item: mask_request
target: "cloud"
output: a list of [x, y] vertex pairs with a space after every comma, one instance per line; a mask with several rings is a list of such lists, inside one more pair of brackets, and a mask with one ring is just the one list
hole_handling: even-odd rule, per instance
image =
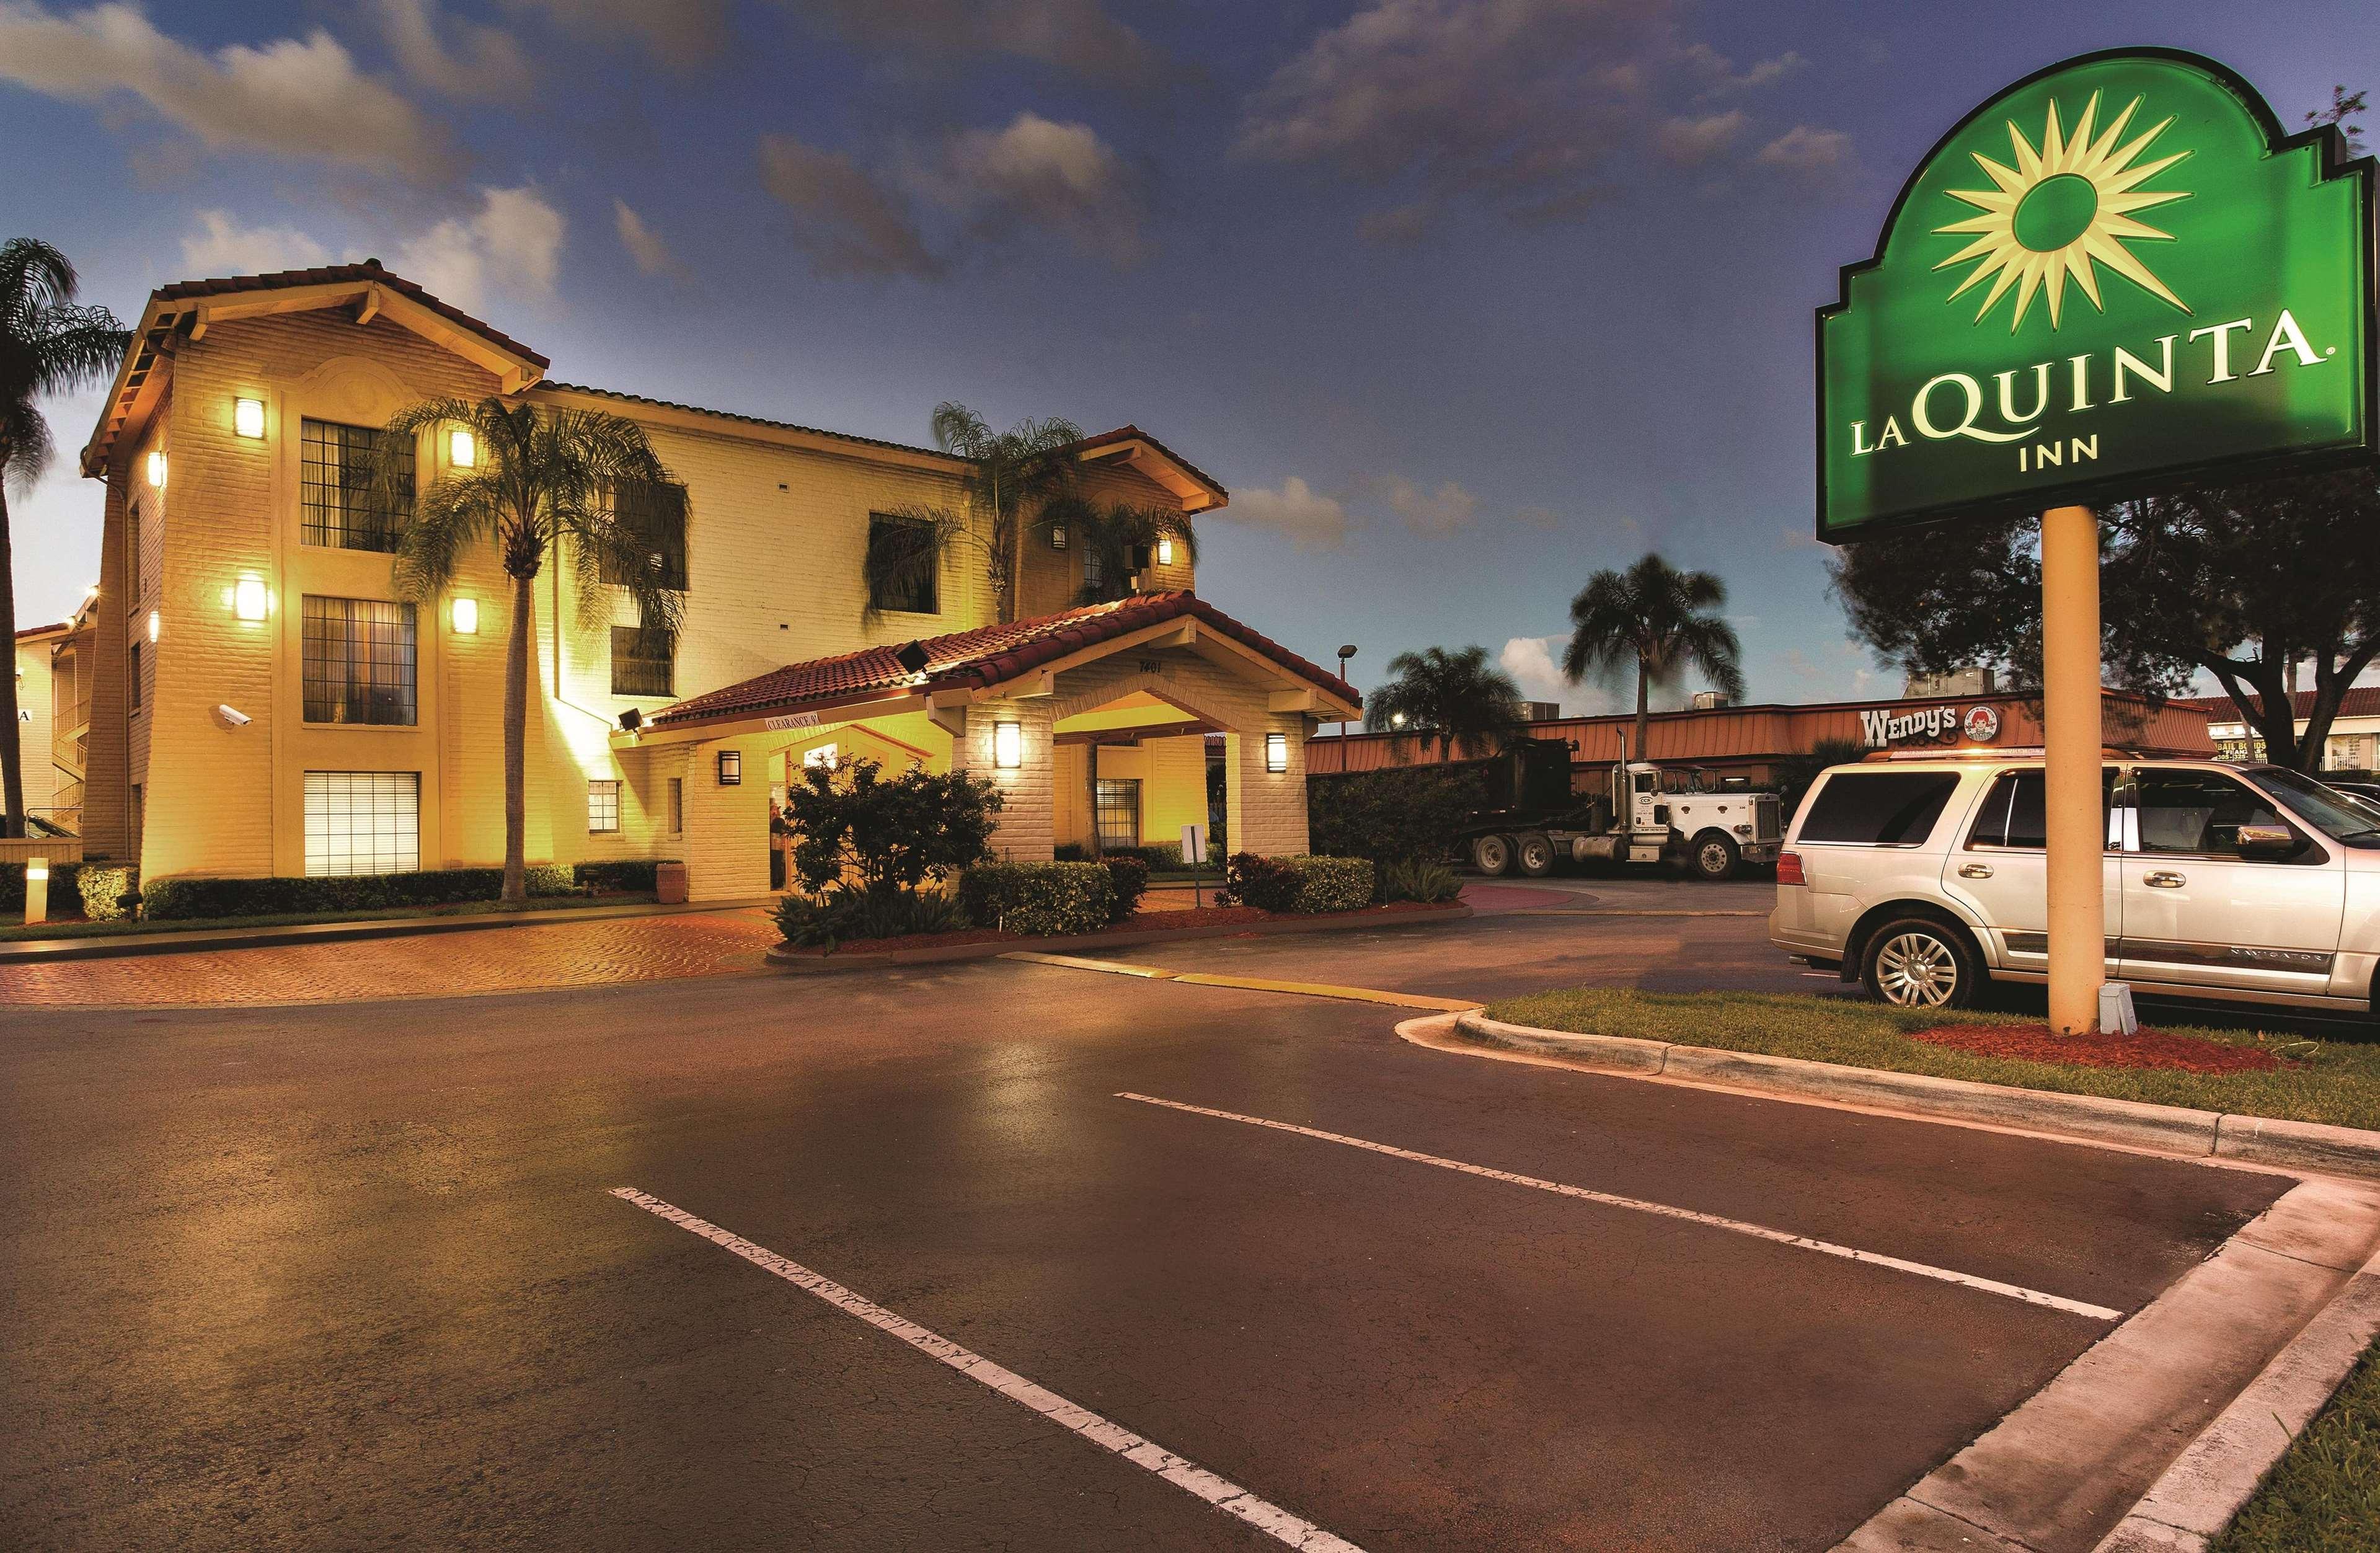
[[354, 166], [428, 182], [447, 176], [455, 165], [446, 134], [385, 82], [358, 71], [351, 55], [329, 32], [318, 29], [302, 40], [285, 38], [256, 47], [234, 44], [206, 55], [159, 32], [134, 4], [110, 3], [69, 14], [54, 14], [27, 0], [0, 0], [0, 78], [54, 96], [93, 102], [130, 94], [215, 152], [253, 152]]
[[1763, 88], [1799, 71], [1808, 62], [1794, 50], [1767, 60], [1758, 61], [1740, 75], [1735, 72], [1732, 61], [1706, 44], [1697, 42], [1681, 50], [1681, 60], [1708, 81], [1706, 95], [1713, 96]]
[[1665, 122], [1655, 134], [1656, 148], [1665, 159], [1679, 166], [1692, 167], [1708, 162], [1730, 148], [1747, 123], [1747, 115], [1740, 109], [1699, 117], [1674, 117]]
[[587, 39], [650, 49], [673, 67], [684, 68], [708, 61], [719, 54], [726, 42], [728, 0], [516, 0], [540, 8], [575, 39]]
[[683, 274], [683, 268], [662, 237], [625, 200], [615, 197], [613, 203], [615, 232], [641, 274], [647, 275]]
[[1566, 644], [1567, 638], [1560, 636], [1519, 637], [1507, 639], [1498, 657], [1499, 666], [1512, 678], [1524, 699], [1561, 703], [1566, 696], [1575, 699], [1578, 692], [1563, 679], [1554, 654]]
[[565, 217], [530, 187], [508, 189], [483, 188], [480, 212], [469, 218], [450, 218], [398, 246], [396, 271], [454, 306], [475, 312], [491, 286], [520, 295], [542, 297], [552, 294], [565, 230]]
[[382, 30], [404, 73], [417, 83], [445, 95], [461, 98], [500, 100], [529, 91], [534, 73], [520, 45], [504, 30], [461, 19], [443, 23], [454, 47], [442, 39], [438, 0], [376, 0]]
[[1304, 553], [1344, 548], [1352, 517], [1340, 501], [1314, 491], [1304, 479], [1293, 476], [1286, 479], [1278, 491], [1262, 488], [1239, 492], [1217, 515], [1220, 518], [1273, 530], [1290, 540], [1294, 549]]
[[1101, 0], [788, 0], [793, 9], [857, 44], [913, 55], [952, 59], [1002, 55], [1037, 61], [1087, 79], [1115, 84], [1138, 84], [1156, 77], [1161, 56], [1135, 30], [1109, 16]]
[[1514, 515], [1515, 521], [1526, 527], [1548, 531], [1557, 529], [1561, 524], [1561, 518], [1549, 508], [1540, 505], [1530, 505], [1520, 508]]
[[244, 275], [317, 267], [329, 261], [329, 252], [310, 236], [293, 227], [240, 227], [225, 211], [211, 210], [199, 212], [200, 231], [183, 238], [180, 245], [185, 275], [190, 278]]
[[1081, 250], [1105, 257], [1121, 269], [1135, 266], [1147, 253], [1141, 231], [1143, 211], [1135, 181], [1116, 153], [1087, 125], [1057, 123], [1026, 110], [1001, 130], [977, 129], [958, 133], [947, 143], [940, 165], [922, 170], [915, 179], [927, 197], [969, 217], [978, 237], [996, 237], [1021, 228], [1043, 228], [1062, 233]]
[[1454, 481], [1445, 481], [1434, 491], [1427, 491], [1404, 475], [1358, 477], [1353, 484], [1369, 498], [1384, 502], [1403, 522], [1410, 530], [1427, 537], [1446, 538], [1470, 526], [1476, 516], [1477, 499]]
[[785, 135], [762, 139], [759, 151], [763, 188], [795, 215], [794, 239], [820, 276], [940, 276], [945, 266], [929, 250], [904, 201], [880, 185], [844, 155], [822, 152]]
[[1756, 164], [1815, 181], [1823, 181], [1849, 171], [1853, 158], [1852, 140], [1847, 133], [1800, 124], [1763, 147], [1755, 159]]

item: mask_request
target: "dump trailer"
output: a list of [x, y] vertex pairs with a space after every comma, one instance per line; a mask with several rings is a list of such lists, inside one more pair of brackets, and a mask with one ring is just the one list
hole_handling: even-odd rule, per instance
[[1610, 767], [1609, 798], [1573, 793], [1569, 746], [1557, 740], [1525, 740], [1515, 745], [1490, 770], [1491, 807], [1471, 816], [1461, 834], [1474, 867], [1483, 875], [1543, 877], [1563, 863], [1606, 862], [1647, 865], [1682, 862], [1706, 880], [1726, 880], [1745, 864], [1772, 865], [1781, 848], [1782, 824], [1778, 795], [1758, 791], [1668, 792], [1662, 767], [1623, 759]]

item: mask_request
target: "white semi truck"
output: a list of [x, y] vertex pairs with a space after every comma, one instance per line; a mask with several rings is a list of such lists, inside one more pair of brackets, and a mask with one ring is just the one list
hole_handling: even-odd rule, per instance
[[1563, 863], [1683, 864], [1706, 880], [1727, 880], [1746, 864], [1773, 865], [1781, 848], [1782, 823], [1778, 795], [1753, 791], [1669, 791], [1662, 767], [1623, 760], [1610, 768], [1613, 800], [1571, 794], [1568, 746], [1552, 741], [1533, 741], [1512, 751], [1513, 806], [1474, 815], [1461, 834], [1475, 869], [1492, 878], [1512, 873], [1541, 878]]

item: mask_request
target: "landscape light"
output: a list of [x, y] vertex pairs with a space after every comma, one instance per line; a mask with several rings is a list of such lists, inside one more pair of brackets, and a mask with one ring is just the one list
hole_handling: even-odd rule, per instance
[[1285, 733], [1271, 732], [1265, 734], [1265, 757], [1267, 771], [1275, 773], [1285, 772], [1288, 769], [1288, 746]]
[[449, 431], [449, 459], [454, 467], [469, 468], [476, 467], [476, 439], [473, 431], [467, 428], [455, 428]]
[[147, 471], [149, 481], [154, 488], [162, 490], [165, 487], [167, 475], [167, 459], [165, 452], [162, 449], [151, 451], [147, 459]]
[[458, 597], [453, 601], [452, 613], [454, 630], [460, 635], [475, 635], [478, 631], [479, 618], [476, 599], [469, 597]]
[[268, 604], [267, 591], [263, 580], [259, 576], [249, 575], [238, 577], [234, 589], [234, 606], [236, 617], [244, 622], [260, 622], [266, 618]]
[[1022, 762], [1022, 732], [1020, 724], [1014, 722], [995, 722], [993, 744], [995, 768], [1002, 770], [1018, 770]]
[[234, 430], [237, 436], [248, 439], [261, 439], [265, 433], [265, 406], [261, 399], [242, 397], [235, 400]]

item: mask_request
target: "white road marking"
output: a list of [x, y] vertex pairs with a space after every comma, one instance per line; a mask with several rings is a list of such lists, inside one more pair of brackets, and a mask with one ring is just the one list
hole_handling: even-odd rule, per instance
[[636, 1188], [613, 1188], [613, 1195], [694, 1233], [898, 1339], [921, 1352], [1295, 1549], [1312, 1553], [1364, 1553], [1361, 1548], [1178, 1455], [874, 1303], [816, 1272]]
[[1342, 1145], [1397, 1159], [1621, 1208], [1647, 1213], [1970, 1288], [2103, 1321], [2121, 1320], [2122, 1312], [2015, 1285], [1682, 1207], [1596, 1191], [1278, 1121], [1129, 1092], [1119, 1092], [1116, 1098]]

